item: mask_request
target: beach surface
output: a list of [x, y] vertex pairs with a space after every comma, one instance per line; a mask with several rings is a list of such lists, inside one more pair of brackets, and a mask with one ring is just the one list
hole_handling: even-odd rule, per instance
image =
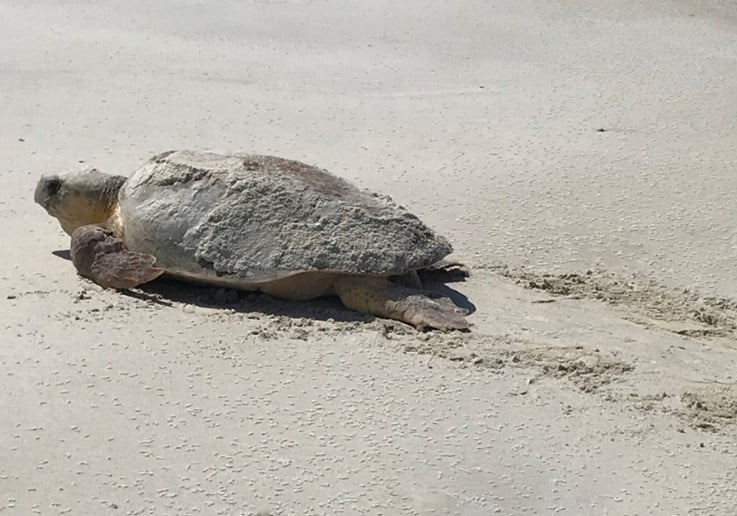
[[[0, 243], [0, 514], [143, 515], [353, 515], [542, 515], [735, 515], [737, 493], [737, 5], [733, 0], [577, 1], [512, 0], [426, 1], [96, 1], [0, 0]], [[68, 258], [69, 237], [32, 199], [39, 176], [89, 166], [124, 176], [161, 151], [183, 148], [279, 155], [323, 167], [359, 185], [392, 197], [450, 240], [470, 276], [432, 286], [470, 309], [470, 333], [421, 333], [403, 324], [350, 312], [333, 299], [295, 303], [247, 293], [158, 281], [130, 295], [102, 289], [78, 276]]]

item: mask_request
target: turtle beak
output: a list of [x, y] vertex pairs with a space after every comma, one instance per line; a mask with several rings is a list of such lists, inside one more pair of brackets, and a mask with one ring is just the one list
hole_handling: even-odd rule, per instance
[[42, 176], [39, 180], [36, 187], [34, 194], [34, 202], [40, 205], [45, 208], [45, 202], [46, 198], [45, 193], [45, 189], [44, 185], [46, 181], [46, 176]]
[[48, 211], [50, 204], [51, 198], [56, 195], [61, 187], [61, 182], [58, 176], [54, 175], [50, 176], [41, 176], [37, 184], [34, 194], [34, 201]]

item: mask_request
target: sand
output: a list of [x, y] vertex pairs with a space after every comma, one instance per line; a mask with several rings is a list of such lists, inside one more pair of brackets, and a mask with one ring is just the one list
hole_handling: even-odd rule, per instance
[[[444, 2], [232, 1], [200, 2], [0, 1], [0, 140], [2, 144], [0, 315], [0, 514], [408, 514], [733, 515], [737, 504], [737, 306], [734, 300], [737, 283], [737, 144], [734, 109], [737, 87], [737, 8], [733, 1], [678, 0], [550, 3], [540, 0]], [[472, 310], [470, 333], [418, 333], [405, 325], [348, 312], [332, 299], [288, 304], [263, 296], [159, 282], [131, 295], [105, 291], [77, 277], [67, 257], [68, 237], [31, 199], [39, 175], [87, 165], [126, 176], [150, 156], [174, 147], [273, 154], [311, 163], [393, 198], [449, 238], [471, 275], [436, 287]]]

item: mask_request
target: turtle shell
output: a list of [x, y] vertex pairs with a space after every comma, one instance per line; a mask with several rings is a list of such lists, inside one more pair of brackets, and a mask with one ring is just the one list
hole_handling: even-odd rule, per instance
[[181, 150], [167, 152], [152, 158], [134, 173], [120, 190], [119, 198], [126, 243], [132, 250], [153, 254], [167, 271], [194, 276], [227, 276], [249, 281], [264, 281], [307, 271], [329, 271], [353, 274], [394, 275], [431, 265], [452, 252], [450, 243], [389, 198], [360, 189], [327, 171], [296, 161], [266, 155], [222, 154]]

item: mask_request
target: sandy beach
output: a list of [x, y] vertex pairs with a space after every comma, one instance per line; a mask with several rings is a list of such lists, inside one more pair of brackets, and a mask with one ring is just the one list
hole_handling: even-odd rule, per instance
[[[0, 200], [0, 514], [143, 515], [520, 515], [734, 515], [737, 511], [737, 6], [733, 0], [580, 1], [506, 0], [370, 2], [326, 0], [149, 2], [0, 0], [0, 154], [2, 158]], [[127, 176], [153, 155], [171, 148], [273, 154], [324, 167], [358, 185], [390, 196], [449, 239], [470, 276], [433, 286], [470, 309], [471, 332], [419, 332], [404, 324], [347, 311], [334, 299], [289, 303], [261, 295], [157, 280], [135, 296], [103, 289], [77, 275], [68, 257], [69, 237], [32, 199], [39, 176], [89, 166]]]

